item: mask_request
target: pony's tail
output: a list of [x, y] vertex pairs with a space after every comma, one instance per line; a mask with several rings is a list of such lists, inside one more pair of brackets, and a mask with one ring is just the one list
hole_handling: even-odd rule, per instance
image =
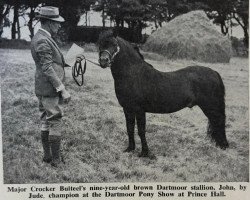
[[225, 130], [226, 115], [225, 114], [225, 87], [221, 77], [218, 72], [216, 72], [217, 78], [218, 76], [217, 82], [217, 86], [215, 90], [216, 96], [213, 96], [209, 99], [207, 99], [207, 104], [204, 104], [200, 106], [205, 115], [207, 116], [209, 121], [208, 124], [208, 131], [207, 129], [208, 136], [210, 136], [213, 141], [215, 141], [216, 145], [220, 147], [221, 149], [225, 149], [229, 146], [227, 140]]
[[222, 78], [218, 72], [216, 72], [218, 76], [219, 82], [220, 82], [221, 90], [223, 96], [225, 99], [225, 88]]
[[218, 101], [217, 105], [215, 105], [215, 107], [208, 116], [209, 121], [208, 126], [208, 133], [220, 148], [224, 149], [228, 148], [229, 145], [226, 137], [225, 128], [226, 119], [225, 108], [225, 87], [222, 79], [219, 73], [217, 72], [216, 71], [218, 78], [219, 82], [218, 87], [218, 91], [217, 93], [218, 97], [217, 101]]
[[218, 77], [219, 83], [218, 91], [219, 99], [219, 106], [221, 110], [221, 111], [225, 116], [225, 86], [222, 79], [221, 75], [217, 72], [216, 72]]

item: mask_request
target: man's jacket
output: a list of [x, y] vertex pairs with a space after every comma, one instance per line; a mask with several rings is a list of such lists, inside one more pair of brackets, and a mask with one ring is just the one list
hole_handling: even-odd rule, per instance
[[33, 38], [31, 42], [31, 50], [32, 56], [35, 62], [36, 67], [35, 80], [35, 92], [37, 96], [45, 96], [49, 97], [58, 96], [56, 89], [57, 88], [62, 85], [62, 82], [65, 76], [64, 67], [65, 64], [63, 56], [60, 50], [55, 42], [48, 34], [41, 30], [38, 31]]

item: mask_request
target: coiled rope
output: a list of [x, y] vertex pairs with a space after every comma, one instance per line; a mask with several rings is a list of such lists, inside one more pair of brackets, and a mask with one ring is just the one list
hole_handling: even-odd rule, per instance
[[[77, 59], [73, 67], [72, 68], [72, 76], [74, 80], [78, 86], [82, 86], [84, 82], [84, 75], [86, 71], [87, 65], [87, 61], [98, 66], [100, 66], [99, 64], [88, 59], [86, 59], [83, 55], [82, 61], [77, 61]], [[84, 65], [82, 68], [82, 62], [84, 59]]]

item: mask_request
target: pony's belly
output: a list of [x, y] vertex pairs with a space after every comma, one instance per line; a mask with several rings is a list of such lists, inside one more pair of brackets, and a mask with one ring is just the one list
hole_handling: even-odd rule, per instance
[[167, 113], [171, 113], [176, 112], [186, 107], [192, 107], [195, 105], [194, 101], [190, 98], [177, 98], [174, 100], [170, 101], [169, 99], [167, 100], [162, 99], [157, 101], [155, 101], [151, 99], [133, 98], [127, 95], [125, 98], [118, 98], [118, 100], [121, 106], [125, 108], [128, 108], [132, 110], [142, 110], [149, 113], [161, 113], [159, 114]]
[[181, 102], [174, 104], [173, 105], [169, 104], [160, 103], [150, 104], [144, 103], [146, 104], [140, 104], [143, 105], [143, 110], [145, 110], [145, 112], [154, 113], [171, 113], [176, 112], [188, 106], [185, 104], [187, 103], [183, 102], [179, 103]]
[[186, 107], [187, 106], [182, 106], [177, 108], [169, 107], [154, 107], [150, 108], [150, 107], [143, 109], [146, 111], [144, 112], [152, 113], [156, 113], [154, 114], [160, 113], [158, 114], [171, 113], [176, 112]]

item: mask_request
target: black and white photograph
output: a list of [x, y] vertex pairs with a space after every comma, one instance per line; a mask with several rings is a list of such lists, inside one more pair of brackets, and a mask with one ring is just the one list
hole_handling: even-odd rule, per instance
[[[230, 198], [230, 192], [241, 190], [243, 197], [238, 199], [246, 199], [244, 192], [249, 186], [249, 11], [249, 0], [56, 0], [0, 0], [0, 58], [1, 92], [1, 145], [2, 181], [1, 186], [7, 194], [27, 192], [26, 199], [44, 198], [71, 199], [103, 198], [152, 199], [205, 197]], [[100, 195], [86, 192], [86, 196], [73, 196], [76, 189], [70, 189], [72, 196], [54, 195], [52, 188], [48, 193], [35, 193], [44, 190], [35, 189], [37, 184], [41, 187], [52, 184], [80, 184], [78, 190], [90, 189], [96, 191], [100, 184], [124, 185], [124, 188], [118, 187], [119, 191], [105, 191], [99, 188]], [[178, 192], [180, 187], [181, 193], [170, 195], [170, 191]], [[190, 184], [189, 189], [177, 185]], [[156, 191], [150, 197], [150, 190]], [[137, 189], [142, 191], [132, 194]], [[232, 184], [245, 183], [238, 186]], [[28, 184], [34, 186], [25, 188]]]

